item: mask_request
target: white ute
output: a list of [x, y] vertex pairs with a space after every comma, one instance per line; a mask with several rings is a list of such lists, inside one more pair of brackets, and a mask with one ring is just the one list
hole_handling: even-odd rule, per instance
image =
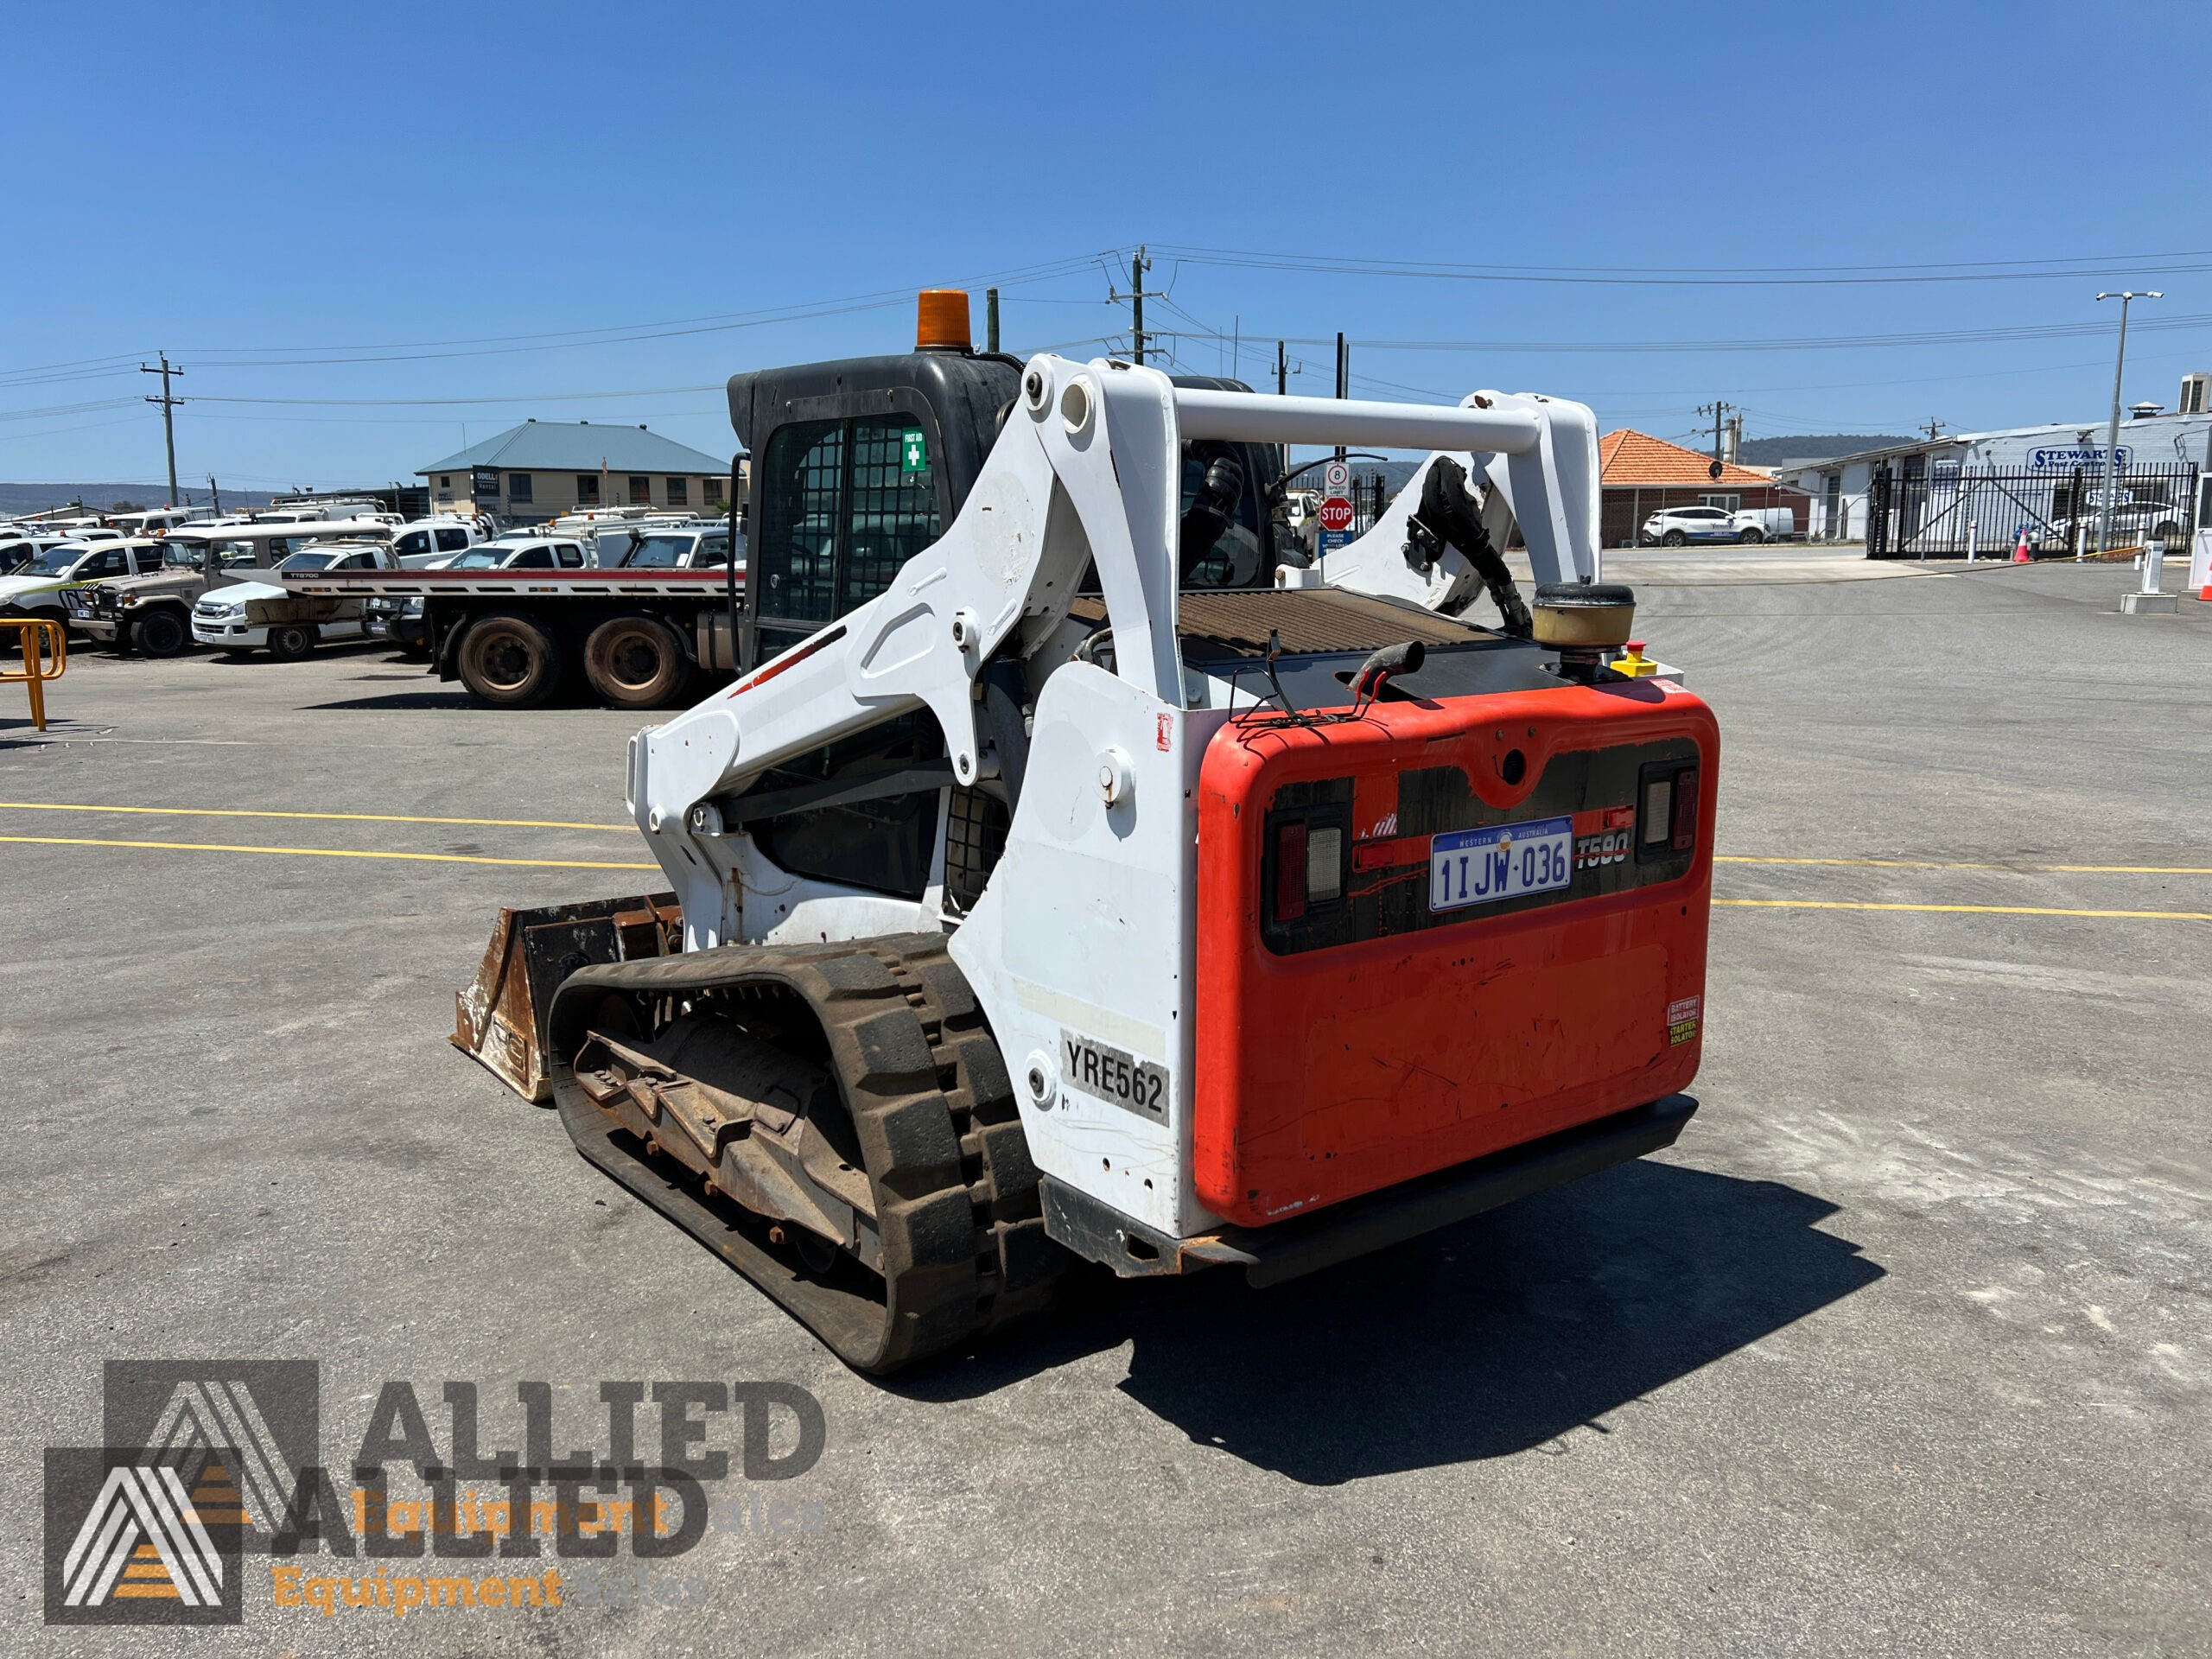
[[163, 559], [162, 543], [155, 541], [128, 541], [118, 538], [94, 542], [72, 541], [48, 546], [23, 563], [15, 574], [0, 578], [0, 615], [40, 617], [66, 626], [69, 621], [65, 591], [73, 586], [111, 578], [150, 574], [162, 569]]
[[[204, 594], [194, 607], [190, 630], [194, 642], [239, 657], [264, 648], [280, 662], [302, 659], [325, 640], [366, 637], [366, 624], [359, 601], [302, 601], [278, 584], [256, 582], [233, 583]], [[399, 568], [391, 543], [379, 538], [391, 527], [363, 521], [327, 521], [283, 525], [287, 539], [305, 539], [315, 543], [283, 558], [271, 571], [341, 570], [395, 570]]]

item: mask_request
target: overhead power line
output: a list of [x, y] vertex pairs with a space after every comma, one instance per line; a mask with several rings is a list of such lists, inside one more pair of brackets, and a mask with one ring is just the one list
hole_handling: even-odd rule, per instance
[[67, 416], [130, 406], [137, 404], [140, 399], [134, 396], [25, 409], [0, 411], [0, 421], [12, 421]]
[[[213, 346], [189, 349], [201, 367], [256, 368], [426, 360], [582, 348], [758, 327], [911, 304], [917, 287], [910, 284], [867, 293], [726, 314], [539, 333], [392, 342], [278, 346]], [[142, 353], [133, 353], [0, 371], [0, 386], [134, 372]], [[1090, 272], [1100, 255], [1088, 254], [952, 280], [953, 286], [1005, 288]]]
[[[518, 352], [575, 348], [743, 329], [912, 303], [916, 287], [904, 285], [859, 295], [705, 316], [543, 333], [366, 345], [276, 347], [200, 347], [194, 353], [207, 366], [248, 367], [308, 365], [370, 361], [408, 361], [432, 358], [509, 354]], [[1008, 287], [1090, 270], [1098, 256], [1087, 256], [957, 279], [952, 285]], [[317, 355], [327, 353], [358, 353], [359, 356]]]
[[1343, 275], [1448, 281], [1614, 286], [1786, 286], [1914, 284], [2075, 279], [2212, 270], [2212, 250], [2154, 254], [2098, 256], [2063, 260], [1961, 262], [1945, 264], [1777, 267], [1595, 267], [1519, 265], [1365, 259], [1351, 257], [1155, 245], [1157, 256], [1189, 264]]
[[[2092, 322], [2064, 322], [1982, 328], [1852, 335], [1659, 340], [1514, 340], [1357, 339], [1351, 343], [1368, 350], [1419, 352], [1567, 353], [1803, 351], [1991, 343], [2110, 335], [2112, 325]], [[2131, 323], [2136, 332], [2212, 327], [2212, 313], [2186, 315]], [[1332, 343], [1330, 336], [1283, 336], [1294, 343], [1312, 346]]]
[[540, 392], [460, 397], [373, 398], [265, 397], [214, 396], [194, 397], [195, 403], [276, 406], [339, 407], [418, 407], [565, 402], [723, 391], [728, 383], [718, 381], [690, 385], [564, 392]]

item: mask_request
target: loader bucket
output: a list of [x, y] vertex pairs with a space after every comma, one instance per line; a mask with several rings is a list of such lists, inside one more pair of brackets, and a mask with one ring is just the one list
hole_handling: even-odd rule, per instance
[[534, 909], [502, 909], [474, 981], [456, 995], [456, 1025], [451, 1040], [528, 1100], [543, 1103], [551, 1098], [544, 1058], [544, 1015], [560, 983], [580, 967], [674, 954], [681, 941], [681, 910], [672, 892]]

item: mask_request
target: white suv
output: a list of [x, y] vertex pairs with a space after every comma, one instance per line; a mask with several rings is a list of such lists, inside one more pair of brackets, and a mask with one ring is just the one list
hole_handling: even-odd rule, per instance
[[1644, 541], [1670, 546], [1681, 546], [1694, 541], [1736, 541], [1738, 531], [1732, 513], [1719, 507], [1699, 505], [1662, 509], [1649, 515], [1641, 529]]
[[1796, 532], [1794, 511], [1788, 506], [1729, 509], [1707, 505], [1665, 508], [1649, 514], [1641, 528], [1641, 542], [1678, 547], [1692, 542], [1730, 542], [1751, 544], [1790, 539]]

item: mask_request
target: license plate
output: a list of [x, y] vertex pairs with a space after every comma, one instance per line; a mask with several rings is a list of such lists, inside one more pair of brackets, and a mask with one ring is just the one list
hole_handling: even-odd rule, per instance
[[1138, 1059], [1123, 1051], [1061, 1028], [1064, 1078], [1071, 1087], [1157, 1122], [1167, 1121], [1168, 1078], [1165, 1067], [1154, 1062]]
[[1434, 912], [1471, 906], [1567, 887], [1573, 872], [1573, 819], [1560, 817], [1441, 834], [1431, 837], [1431, 911]]

